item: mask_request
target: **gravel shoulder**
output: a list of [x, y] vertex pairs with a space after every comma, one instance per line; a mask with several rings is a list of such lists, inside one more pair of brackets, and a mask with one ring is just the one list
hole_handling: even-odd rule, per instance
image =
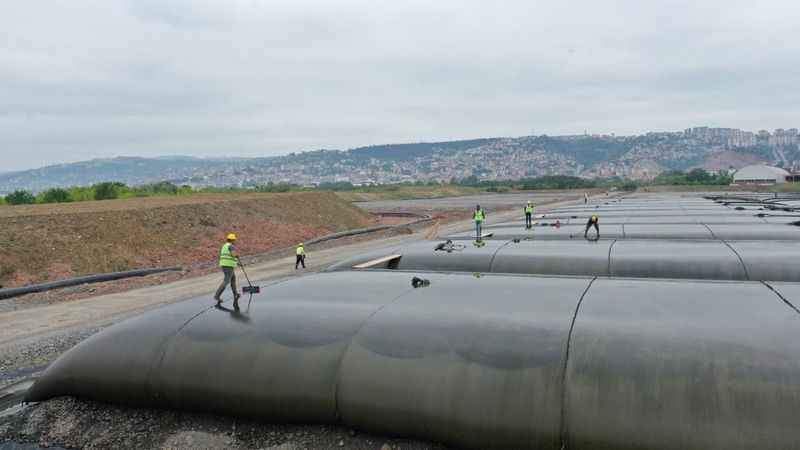
[[43, 447], [54, 445], [70, 448], [97, 449], [242, 449], [295, 450], [308, 449], [411, 450], [442, 450], [447, 448], [438, 444], [375, 435], [337, 426], [316, 425], [269, 424], [221, 416], [142, 408], [129, 408], [67, 397], [62, 397], [32, 406], [9, 418], [0, 418], [0, 439], [21, 443], [33, 443]]

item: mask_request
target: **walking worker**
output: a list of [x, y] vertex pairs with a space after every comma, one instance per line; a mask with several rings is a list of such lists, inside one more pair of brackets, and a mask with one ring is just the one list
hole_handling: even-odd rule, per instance
[[295, 270], [299, 269], [298, 268], [298, 265], [302, 265], [302, 266], [305, 270], [305, 254], [304, 245], [303, 243], [299, 243], [296, 248], [296, 257]]
[[234, 308], [238, 310], [238, 300], [240, 295], [237, 291], [235, 269], [239, 262], [234, 245], [237, 238], [233, 232], [227, 235], [226, 241], [222, 246], [220, 252], [219, 265], [223, 271], [224, 277], [223, 281], [217, 290], [214, 298], [219, 306], [223, 301], [221, 296], [229, 283], [234, 297]]
[[481, 209], [480, 205], [476, 205], [476, 208], [474, 212], [473, 217], [476, 227], [476, 240], [479, 241], [481, 240], [482, 232], [482, 223], [486, 217], [485, 211]]
[[584, 203], [587, 204], [588, 204], [588, 194], [586, 191], [584, 194]]
[[528, 229], [532, 228], [532, 215], [534, 211], [534, 207], [531, 201], [528, 201], [526, 207], [524, 208], [526, 224], [526, 229]]
[[598, 240], [600, 236], [599, 225], [599, 220], [597, 215], [593, 214], [589, 219], [586, 225], [584, 236], [586, 239], [588, 236], [588, 232], [589, 230], [593, 225], [596, 230], [597, 234], [596, 240], [597, 238]]

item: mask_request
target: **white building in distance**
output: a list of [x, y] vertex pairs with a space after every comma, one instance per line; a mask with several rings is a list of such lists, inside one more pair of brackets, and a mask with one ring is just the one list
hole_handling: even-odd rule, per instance
[[760, 185], [785, 183], [790, 175], [786, 170], [776, 167], [764, 165], [752, 165], [741, 168], [734, 175], [734, 184], [762, 184]]

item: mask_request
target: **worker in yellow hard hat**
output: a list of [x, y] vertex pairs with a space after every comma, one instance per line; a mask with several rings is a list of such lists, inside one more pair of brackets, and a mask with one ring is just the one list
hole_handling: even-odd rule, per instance
[[299, 265], [301, 265], [305, 270], [305, 262], [304, 264], [306, 253], [305, 255], [304, 245], [303, 243], [299, 243], [296, 248], [296, 258], [295, 269], [297, 270]]
[[599, 239], [600, 235], [599, 226], [599, 219], [597, 215], [593, 213], [587, 222], [585, 230], [584, 237], [587, 238], [589, 229], [593, 226], [595, 229], [597, 233], [596, 239]]
[[239, 262], [234, 245], [237, 238], [233, 232], [226, 236], [226, 241], [220, 250], [219, 265], [223, 271], [224, 277], [222, 284], [218, 288], [214, 297], [218, 306], [223, 302], [221, 295], [229, 283], [233, 293], [234, 299], [234, 308], [239, 310], [238, 301], [240, 295], [237, 291], [235, 269]]

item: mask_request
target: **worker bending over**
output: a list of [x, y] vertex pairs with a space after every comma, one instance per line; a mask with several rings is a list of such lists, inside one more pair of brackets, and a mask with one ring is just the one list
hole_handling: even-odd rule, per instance
[[473, 215], [473, 218], [475, 222], [476, 230], [476, 240], [481, 242], [482, 232], [482, 223], [486, 217], [485, 211], [481, 209], [480, 205], [476, 205], [476, 208]]
[[599, 239], [600, 235], [598, 222], [599, 222], [598, 216], [594, 213], [589, 219], [586, 225], [585, 234], [584, 232], [584, 237], [587, 238], [589, 229], [593, 226], [596, 229], [597, 235], [596, 239]]
[[300, 242], [296, 248], [296, 257], [295, 270], [299, 269], [298, 268], [298, 265], [302, 265], [302, 266], [305, 270], [305, 255], [304, 244]]
[[222, 284], [218, 288], [214, 297], [218, 306], [223, 302], [221, 295], [229, 283], [234, 297], [234, 308], [238, 310], [238, 300], [240, 295], [237, 291], [235, 268], [239, 262], [234, 245], [237, 238], [233, 232], [227, 235], [226, 241], [222, 246], [220, 252], [219, 265], [223, 271], [224, 277]]
[[526, 229], [528, 229], [532, 228], [532, 216], [534, 211], [534, 207], [531, 201], [528, 201], [528, 202], [525, 208], [524, 207], [526, 225]]

